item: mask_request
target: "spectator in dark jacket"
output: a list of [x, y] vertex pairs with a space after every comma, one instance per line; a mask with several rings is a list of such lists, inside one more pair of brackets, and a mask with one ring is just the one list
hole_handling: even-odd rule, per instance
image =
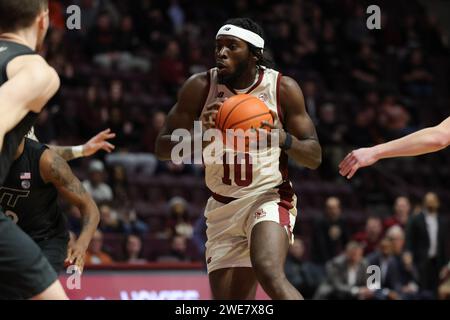
[[438, 278], [440, 270], [444, 267], [448, 260], [446, 252], [446, 234], [448, 230], [446, 223], [443, 217], [439, 216], [439, 209], [440, 205], [438, 196], [434, 192], [430, 192], [425, 195], [423, 204], [424, 210], [417, 215], [412, 217], [408, 224], [406, 234], [406, 239], [407, 249], [413, 254], [413, 258], [419, 270], [420, 284], [422, 289], [430, 290], [435, 294], [438, 286]]
[[342, 213], [340, 201], [337, 197], [329, 197], [326, 201], [324, 218], [320, 218], [314, 222], [312, 236], [313, 236], [312, 247], [313, 261], [319, 264], [323, 264], [342, 252], [348, 240], [348, 232], [345, 220], [341, 217]]

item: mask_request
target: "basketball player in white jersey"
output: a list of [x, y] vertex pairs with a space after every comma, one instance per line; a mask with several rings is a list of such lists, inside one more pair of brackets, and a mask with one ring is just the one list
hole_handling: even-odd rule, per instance
[[350, 179], [356, 172], [360, 168], [369, 166], [381, 159], [388, 158], [410, 156], [415, 156], [438, 151], [443, 149], [450, 145], [450, 116], [438, 125], [433, 127], [423, 129], [401, 138], [385, 143], [368, 148], [362, 148], [353, 151], [346, 156], [339, 166], [340, 174]]
[[212, 293], [214, 299], [254, 299], [258, 282], [272, 299], [302, 299], [302, 295], [289, 283], [284, 274], [284, 264], [289, 245], [293, 239], [292, 234], [296, 216], [296, 197], [288, 180], [287, 163], [288, 156], [299, 164], [315, 170], [321, 163], [321, 150], [313, 124], [305, 109], [304, 99], [301, 90], [295, 81], [265, 66], [267, 62], [263, 55], [264, 41], [261, 27], [248, 18], [229, 19], [217, 32], [215, 56], [217, 67], [203, 73], [193, 75], [180, 90], [177, 103], [170, 112], [156, 143], [156, 153], [161, 160], [169, 160], [175, 143], [171, 141], [171, 133], [178, 128], [192, 129], [194, 121], [200, 118], [204, 129], [214, 127], [215, 116], [224, 99], [239, 93], [254, 95], [265, 102], [275, 117], [275, 123], [271, 127], [280, 129], [279, 144], [273, 151], [276, 157], [271, 158], [271, 168], [276, 168], [269, 174], [263, 172], [263, 167], [267, 167], [267, 163], [245, 161], [245, 166], [237, 164], [206, 164], [206, 184], [212, 193], [205, 210], [207, 225], [206, 259]]

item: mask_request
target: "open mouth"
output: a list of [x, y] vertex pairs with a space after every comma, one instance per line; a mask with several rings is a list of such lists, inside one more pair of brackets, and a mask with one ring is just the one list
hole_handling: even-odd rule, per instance
[[221, 62], [217, 62], [216, 65], [216, 66], [219, 70], [220, 71], [221, 71], [227, 68], [227, 65]]

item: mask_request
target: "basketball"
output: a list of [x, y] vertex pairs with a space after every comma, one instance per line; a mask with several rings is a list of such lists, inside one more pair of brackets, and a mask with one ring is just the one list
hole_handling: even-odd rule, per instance
[[268, 123], [273, 124], [273, 119], [269, 109], [264, 102], [254, 96], [247, 94], [239, 94], [227, 99], [219, 109], [216, 119], [216, 128], [220, 129], [224, 134], [227, 129], [242, 129], [245, 131], [249, 129], [255, 129], [260, 128], [263, 121], [267, 121]]

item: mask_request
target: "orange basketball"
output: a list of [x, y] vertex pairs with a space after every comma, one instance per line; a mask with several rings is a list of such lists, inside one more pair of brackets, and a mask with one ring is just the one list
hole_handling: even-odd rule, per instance
[[[227, 99], [219, 109], [216, 118], [216, 128], [222, 131], [224, 142], [227, 146], [239, 151], [248, 152], [251, 141], [256, 142], [259, 136], [260, 135], [252, 133], [251, 129], [257, 129], [262, 127], [262, 122], [265, 121], [273, 125], [273, 119], [269, 109], [266, 104], [256, 97], [248, 94], [239, 94]], [[244, 131], [233, 131], [233, 135], [229, 136], [230, 132], [227, 132], [227, 129], [231, 129], [236, 130], [241, 129]], [[263, 129], [270, 131], [270, 127], [263, 127]]]
[[249, 129], [255, 129], [260, 128], [263, 121], [267, 121], [268, 123], [273, 124], [273, 119], [269, 109], [266, 104], [256, 97], [248, 94], [239, 94], [227, 99], [219, 109], [216, 118], [216, 127], [225, 133], [225, 129], [242, 129], [245, 131]]

